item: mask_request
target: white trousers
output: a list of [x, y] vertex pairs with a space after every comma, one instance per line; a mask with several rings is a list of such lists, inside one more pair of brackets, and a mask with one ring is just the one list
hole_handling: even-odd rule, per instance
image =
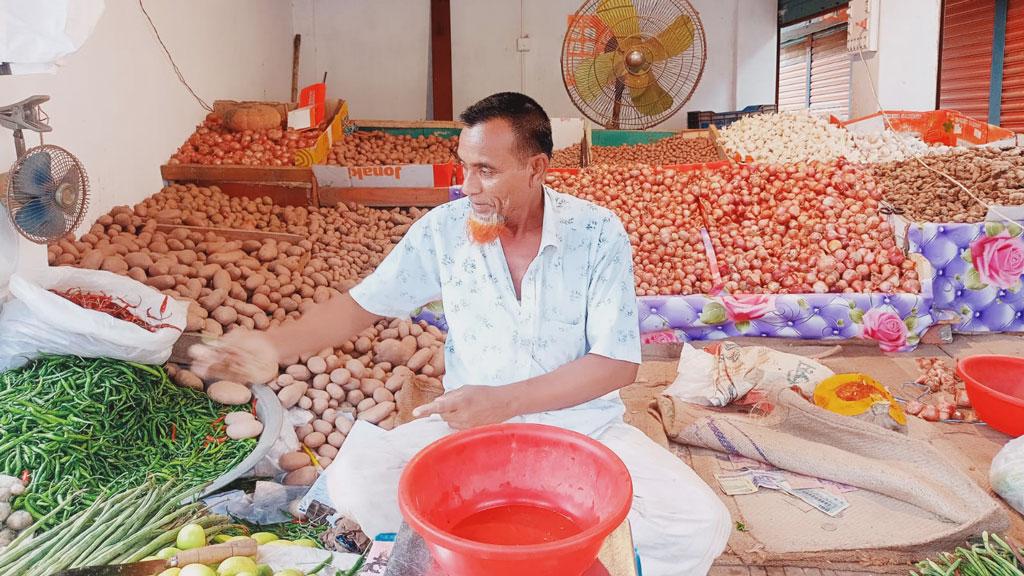
[[[629, 520], [645, 576], [703, 575], [707, 573], [713, 561], [725, 548], [732, 526], [728, 511], [710, 487], [679, 459], [650, 439], [638, 429], [619, 420], [597, 433], [594, 438], [607, 446], [623, 460], [632, 477], [634, 494]], [[434, 441], [453, 432], [438, 416], [414, 421], [387, 432], [361, 421], [356, 423], [336, 458], [326, 472], [328, 491], [339, 513], [357, 522], [370, 537], [383, 532], [397, 532], [402, 520], [397, 504], [398, 482], [404, 465], [419, 451]]]

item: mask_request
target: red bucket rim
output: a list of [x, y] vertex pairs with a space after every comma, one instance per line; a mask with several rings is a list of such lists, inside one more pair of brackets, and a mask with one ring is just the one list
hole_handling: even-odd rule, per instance
[[974, 355], [959, 359], [956, 364], [956, 374], [964, 381], [966, 385], [979, 387], [995, 398], [1003, 401], [1020, 408], [1024, 408], [1024, 399], [1018, 398], [997, 390], [975, 378], [967, 374], [964, 369], [964, 363], [973, 364], [979, 362], [997, 360], [1004, 361], [1009, 360], [1024, 367], [1024, 358], [1013, 356], [989, 354], [984, 354], [980, 355]]
[[[416, 454], [407, 464], [400, 479], [398, 503], [404, 519], [418, 534], [430, 533], [428, 544], [435, 543], [449, 549], [458, 548], [482, 557], [491, 558], [509, 556], [521, 557], [525, 554], [553, 552], [561, 550], [581, 548], [610, 526], [609, 534], [624, 521], [632, 506], [633, 489], [631, 475], [622, 460], [607, 446], [589, 437], [574, 431], [554, 426], [532, 423], [502, 423], [483, 426], [457, 432], [435, 441]], [[407, 505], [405, 494], [411, 491], [406, 470], [445, 445], [454, 442], [465, 441], [466, 437], [482, 436], [496, 433], [507, 434], [511, 429], [549, 436], [557, 436], [561, 439], [573, 441], [610, 457], [610, 461], [615, 469], [609, 472], [617, 475], [622, 474], [628, 482], [627, 495], [610, 517], [616, 520], [607, 525], [599, 524], [571, 537], [540, 544], [510, 546], [484, 543], [455, 536], [422, 518]]]

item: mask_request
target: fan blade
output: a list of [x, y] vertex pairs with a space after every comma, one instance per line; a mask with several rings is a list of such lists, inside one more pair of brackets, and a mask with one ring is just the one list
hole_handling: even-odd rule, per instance
[[648, 77], [648, 86], [642, 91], [635, 91], [631, 90], [631, 99], [636, 109], [641, 115], [648, 116], [655, 116], [662, 113], [671, 108], [673, 101], [672, 96], [665, 91], [660, 85], [652, 72], [647, 72], [644, 76]]
[[623, 83], [630, 88], [632, 94], [639, 94], [645, 91], [655, 79], [652, 73], [648, 71], [648, 72], [638, 74], [628, 73], [623, 76]]
[[575, 84], [584, 102], [591, 102], [603, 92], [603, 88], [615, 81], [617, 64], [621, 65], [621, 55], [617, 52], [606, 52], [596, 57], [583, 60], [574, 72]]
[[25, 234], [43, 238], [54, 238], [63, 232], [64, 226], [63, 214], [59, 211], [54, 211], [41, 199], [37, 198], [27, 203], [15, 214], [14, 222]]
[[686, 51], [693, 44], [696, 30], [693, 21], [689, 16], [684, 14], [678, 17], [664, 30], [659, 33], [655, 38], [645, 41], [642, 45], [650, 50], [654, 62], [664, 60], [678, 55]]
[[53, 183], [51, 156], [45, 152], [36, 152], [27, 157], [21, 164], [16, 173], [12, 176], [13, 192], [13, 200], [19, 204], [24, 204], [47, 193]]
[[626, 50], [625, 41], [628, 37], [639, 34], [639, 19], [635, 8], [631, 0], [602, 0], [596, 8], [596, 14], [603, 23], [610, 28], [619, 44], [620, 50]]

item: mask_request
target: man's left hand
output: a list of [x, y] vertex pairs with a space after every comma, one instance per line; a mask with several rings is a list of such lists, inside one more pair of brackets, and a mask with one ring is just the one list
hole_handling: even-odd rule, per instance
[[425, 417], [437, 413], [454, 429], [466, 429], [478, 426], [503, 422], [515, 416], [510, 407], [510, 403], [501, 387], [468, 385], [446, 393], [429, 403], [416, 408], [412, 414], [414, 418]]

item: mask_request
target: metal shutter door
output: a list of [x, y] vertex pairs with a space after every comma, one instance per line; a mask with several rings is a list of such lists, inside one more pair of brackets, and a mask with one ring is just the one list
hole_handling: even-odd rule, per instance
[[1010, 0], [1008, 7], [1004, 56], [1004, 66], [1002, 84], [1001, 117], [1000, 122], [1001, 126], [1019, 132], [1024, 132], [1024, 0]]
[[809, 40], [804, 39], [781, 48], [780, 52], [778, 98], [778, 110], [789, 110], [804, 109], [808, 107], [807, 73]]
[[831, 114], [843, 120], [848, 119], [851, 88], [851, 60], [846, 48], [847, 38], [846, 27], [823, 32], [813, 35], [811, 44], [810, 110]]
[[956, 110], [978, 120], [987, 121], [994, 30], [995, 2], [991, 0], [946, 0], [944, 6], [942, 34], [942, 48], [940, 61], [939, 108]]

